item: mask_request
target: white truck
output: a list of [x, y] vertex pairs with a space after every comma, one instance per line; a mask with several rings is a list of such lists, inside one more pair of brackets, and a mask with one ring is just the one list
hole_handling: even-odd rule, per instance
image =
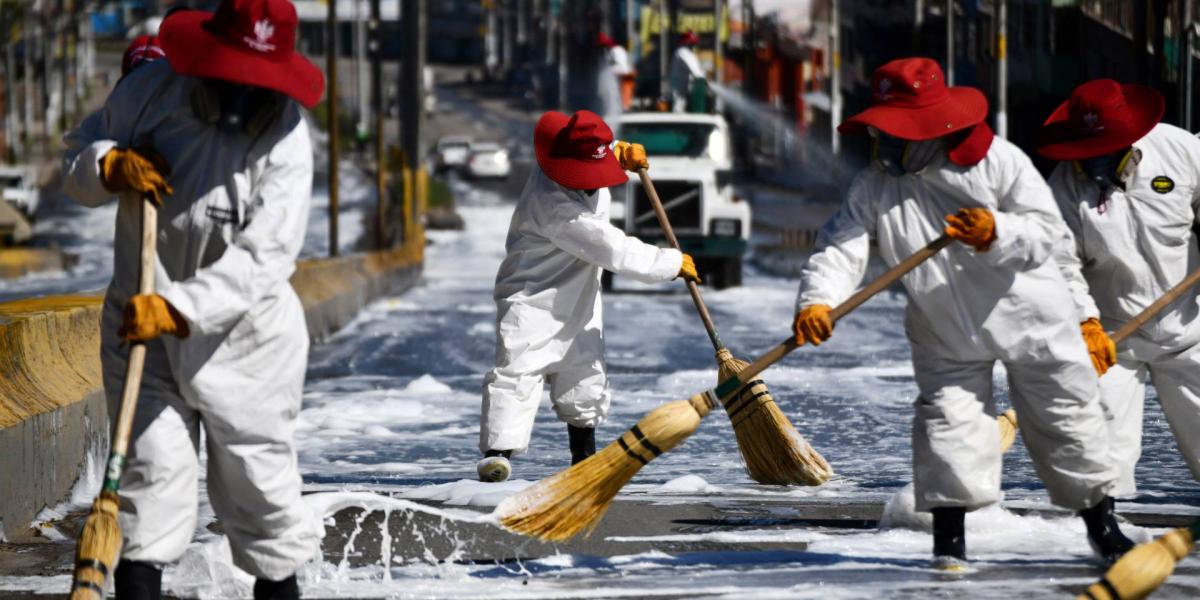
[[[623, 114], [617, 122], [617, 139], [644, 144], [650, 161], [649, 175], [654, 183], [682, 249], [694, 257], [702, 279], [717, 290], [741, 285], [743, 259], [751, 233], [751, 207], [734, 194], [732, 182], [733, 165], [729, 126], [720, 115], [680, 113], [647, 112]], [[614, 188], [613, 221], [628, 233], [650, 243], [666, 245], [665, 237], [638, 177], [633, 174], [622, 193]]]

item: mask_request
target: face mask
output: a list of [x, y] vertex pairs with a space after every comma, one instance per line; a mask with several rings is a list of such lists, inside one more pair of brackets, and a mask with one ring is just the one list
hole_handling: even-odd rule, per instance
[[919, 174], [944, 152], [944, 142], [940, 139], [921, 141], [910, 141], [888, 135], [874, 128], [867, 129], [872, 137], [872, 159], [886, 172], [894, 178], [909, 174]]
[[1141, 157], [1141, 152], [1133, 148], [1128, 148], [1108, 155], [1075, 161], [1076, 170], [1083, 174], [1103, 190], [1119, 187], [1123, 188], [1135, 169]]
[[264, 88], [211, 79], [203, 79], [192, 94], [193, 111], [200, 120], [215, 126], [222, 132], [233, 134], [244, 133], [254, 136], [261, 134], [281, 110], [283, 105], [283, 97], [277, 93]]

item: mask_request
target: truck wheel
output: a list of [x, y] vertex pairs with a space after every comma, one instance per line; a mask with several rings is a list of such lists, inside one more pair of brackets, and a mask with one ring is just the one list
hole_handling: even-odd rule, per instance
[[731, 287], [737, 287], [742, 285], [742, 262], [741, 257], [732, 257], [721, 260], [713, 271], [712, 285], [716, 290], [725, 289]]

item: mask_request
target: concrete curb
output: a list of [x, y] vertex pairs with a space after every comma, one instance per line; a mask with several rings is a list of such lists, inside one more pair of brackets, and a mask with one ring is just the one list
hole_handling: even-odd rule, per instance
[[[34, 535], [29, 525], [44, 506], [54, 506], [66, 499], [86, 466], [89, 454], [101, 457], [108, 445], [108, 418], [99, 359], [101, 296], [57, 296], [0, 304], [0, 540], [20, 541]], [[351, 320], [368, 303], [382, 296], [404, 292], [419, 280], [423, 262], [424, 236], [420, 233], [399, 249], [300, 262], [291, 282], [304, 304], [310, 336], [316, 343], [328, 337]]]

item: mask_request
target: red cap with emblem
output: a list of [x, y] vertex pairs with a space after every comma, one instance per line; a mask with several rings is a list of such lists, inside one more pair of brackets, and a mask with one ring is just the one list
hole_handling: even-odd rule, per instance
[[556, 111], [547, 112], [539, 120], [535, 127], [534, 142], [535, 155], [540, 168], [550, 179], [563, 186], [571, 189], [588, 190], [614, 186], [628, 181], [628, 177], [618, 162], [610, 148], [613, 138], [611, 130], [598, 115], [590, 111], [582, 110], [570, 116]]
[[1087, 159], [1109, 154], [1128, 147], [1151, 131], [1162, 117], [1166, 105], [1162, 95], [1152, 88], [1133, 84], [1121, 84], [1110, 79], [1098, 79], [1080, 85], [1072, 93], [1071, 97], [1054, 111], [1039, 130], [1037, 151], [1047, 158], [1058, 161]]
[[986, 97], [978, 89], [967, 87], [947, 87], [943, 73], [937, 62], [927, 58], [908, 58], [891, 61], [875, 70], [872, 84], [873, 96], [870, 108], [845, 120], [837, 129], [842, 134], [864, 134], [868, 125], [895, 137], [912, 141], [935, 139], [977, 125], [986, 119], [988, 108]]
[[165, 54], [159, 43], [158, 37], [151, 35], [141, 35], [136, 38], [127, 48], [123, 56], [121, 70], [123, 76], [142, 64], [163, 58]]
[[294, 50], [298, 18], [294, 7], [289, 0], [223, 0], [215, 12], [188, 10], [173, 13], [164, 20], [160, 28], [159, 38], [173, 69], [183, 75], [216, 79], [274, 90], [295, 99], [310, 109], [320, 100], [324, 90], [324, 77], [318, 68]]
[[677, 43], [681, 46], [694, 46], [700, 44], [700, 39], [694, 31], [688, 30], [679, 36]]

